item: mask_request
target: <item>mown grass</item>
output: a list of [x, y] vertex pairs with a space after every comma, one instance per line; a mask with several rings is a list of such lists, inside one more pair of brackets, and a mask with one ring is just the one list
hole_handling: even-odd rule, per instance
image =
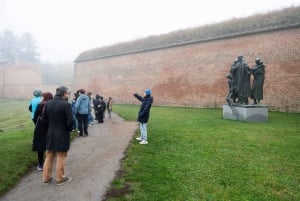
[[[28, 110], [29, 100], [24, 100], [6, 99], [0, 98], [0, 167], [0, 196], [2, 195], [16, 184], [22, 176], [35, 168], [37, 163], [37, 153], [32, 151], [32, 142], [34, 125], [31, 119], [31, 114]], [[71, 136], [74, 137], [75, 134]]]
[[[244, 200], [275, 201], [279, 200], [293, 201], [300, 200], [300, 141], [299, 130], [300, 114], [270, 112], [268, 123], [248, 123], [223, 119], [221, 109], [207, 109], [160, 107], [153, 107], [148, 127], [149, 139], [149, 145], [139, 145], [135, 140], [130, 144], [126, 156], [122, 162], [122, 176], [115, 179], [112, 183], [112, 188], [117, 191], [125, 188], [121, 196], [117, 197], [110, 196], [110, 200], [143, 200], [152, 201], [227, 200], [237, 201]], [[33, 125], [27, 108], [29, 100], [22, 100], [0, 99], [0, 196], [16, 184], [19, 178], [35, 167], [37, 160], [36, 153], [31, 151]], [[114, 105], [114, 110], [124, 118], [131, 121], [135, 121], [139, 106], [127, 105]]]
[[27, 173], [32, 167], [34, 163], [37, 159], [36, 155], [31, 151], [33, 132], [33, 123], [31, 119], [30, 113], [28, 110], [29, 100], [0, 99], [1, 106], [0, 109], [0, 174], [0, 196], [6, 191], [16, 184], [20, 177]]
[[[150, 122], [148, 123], [149, 145], [139, 145], [135, 140], [128, 149], [127, 155], [123, 162], [122, 168], [125, 173], [122, 178], [117, 178], [112, 184], [117, 184], [115, 190], [121, 189], [120, 184], [131, 186], [131, 192], [120, 197], [110, 196], [110, 200], [160, 200], [164, 201], [199, 200], [257, 200], [261, 201], [280, 200], [292, 201], [300, 200], [300, 139], [299, 130], [300, 114], [270, 112], [268, 123], [249, 123], [237, 121], [223, 120], [221, 109], [214, 109], [176, 108], [171, 107], [152, 107]], [[113, 110], [128, 120], [135, 120], [138, 109], [137, 106], [116, 105]]]

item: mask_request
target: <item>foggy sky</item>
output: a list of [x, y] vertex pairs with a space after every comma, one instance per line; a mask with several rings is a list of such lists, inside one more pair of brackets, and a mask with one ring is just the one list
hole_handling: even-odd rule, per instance
[[292, 6], [300, 6], [300, 0], [245, 0], [237, 2], [236, 0], [225, 0], [227, 1], [213, 0], [204, 1], [196, 0], [87, 0], [0, 0], [0, 32], [6, 30], [10, 30], [19, 35], [25, 32], [30, 32], [38, 42], [38, 46], [42, 61], [56, 62], [61, 61], [72, 61], [83, 51], [95, 48], [146, 37], [150, 35], [157, 35], [167, 33], [178, 30], [214, 23], [229, 19], [248, 16], [254, 14], [263, 13]]

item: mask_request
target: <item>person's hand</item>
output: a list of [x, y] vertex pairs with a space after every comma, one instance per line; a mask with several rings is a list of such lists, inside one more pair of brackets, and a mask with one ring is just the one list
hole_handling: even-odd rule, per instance
[[137, 93], [133, 90], [131, 90], [130, 93], [134, 94]]

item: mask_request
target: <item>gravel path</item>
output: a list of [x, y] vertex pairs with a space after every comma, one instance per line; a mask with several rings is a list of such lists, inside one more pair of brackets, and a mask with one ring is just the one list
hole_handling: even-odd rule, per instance
[[[61, 186], [56, 186], [55, 181], [47, 185], [42, 184], [42, 172], [40, 172], [35, 169], [20, 180], [18, 184], [10, 191], [0, 198], [0, 201], [100, 201], [109, 186], [115, 175], [116, 171], [120, 169], [120, 159], [124, 157], [124, 152], [133, 136], [134, 132], [138, 127], [136, 122], [127, 122], [116, 115], [112, 113], [112, 119], [106, 118], [104, 124], [99, 124], [97, 123], [89, 127], [89, 137], [79, 137], [73, 140], [69, 153], [68, 151], [67, 163], [65, 169], [65, 173], [67, 177], [71, 177], [74, 179], [71, 182]], [[55, 178], [55, 172], [51, 175]], [[55, 171], [55, 167], [54, 165], [53, 171]]]

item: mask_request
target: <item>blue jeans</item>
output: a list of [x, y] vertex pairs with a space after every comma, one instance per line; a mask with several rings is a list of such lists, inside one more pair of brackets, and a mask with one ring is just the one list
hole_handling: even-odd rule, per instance
[[92, 114], [93, 113], [89, 112], [88, 117], [88, 124], [89, 124], [93, 123], [94, 119]]
[[147, 142], [147, 123], [140, 123], [140, 127], [141, 137], [142, 140], [146, 140]]
[[73, 130], [77, 130], [78, 128], [78, 123], [77, 118], [75, 114], [73, 114]]

